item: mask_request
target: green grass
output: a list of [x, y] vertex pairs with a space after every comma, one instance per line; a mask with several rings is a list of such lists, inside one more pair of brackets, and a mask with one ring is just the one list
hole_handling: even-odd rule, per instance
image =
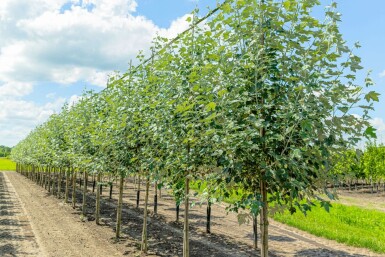
[[[229, 193], [228, 197], [222, 199], [222, 201], [227, 203], [232, 204], [236, 202], [241, 200], [241, 195], [243, 194], [243, 190], [242, 189], [238, 189], [236, 190], [232, 190]], [[207, 185], [207, 182], [203, 181], [204, 182], [194, 181], [191, 183], [190, 184], [190, 189], [191, 189], [200, 194], [203, 193]], [[222, 195], [219, 193], [214, 193], [211, 197], [218, 198]]]
[[15, 171], [16, 169], [16, 163], [6, 158], [0, 158], [0, 171]]
[[[353, 206], [349, 206], [341, 204], [333, 203], [329, 213], [323, 208], [319, 206], [313, 207], [311, 211], [307, 213], [306, 217], [302, 212], [298, 212], [292, 215], [287, 211], [283, 213], [276, 213], [272, 219], [307, 232], [317, 236], [322, 237], [352, 246], [366, 248], [381, 253], [385, 253], [385, 212]], [[223, 199], [224, 202], [233, 203], [240, 199], [242, 192], [239, 188], [238, 192], [234, 191], [230, 194], [228, 198]], [[200, 188], [197, 181], [190, 186], [195, 192], [202, 193], [206, 185], [204, 181]]]
[[296, 213], [292, 215], [288, 212], [275, 214], [274, 219], [278, 221], [315, 235], [329, 239], [352, 246], [370, 249], [376, 252], [385, 253], [385, 213], [375, 210], [370, 210], [352, 206], [347, 206], [334, 203], [328, 214], [322, 207], [313, 207], [311, 212], [308, 212], [306, 217], [301, 213]]

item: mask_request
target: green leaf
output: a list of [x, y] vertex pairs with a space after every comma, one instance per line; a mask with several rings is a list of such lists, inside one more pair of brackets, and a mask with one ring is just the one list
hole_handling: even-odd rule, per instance
[[283, 2], [283, 5], [285, 9], [289, 11], [290, 10], [291, 10], [292, 3], [291, 0], [287, 0]]
[[377, 138], [376, 131], [376, 129], [371, 126], [367, 128], [364, 133], [366, 137], [371, 138]]
[[208, 103], [206, 106], [206, 110], [210, 111], [214, 111], [216, 107], [216, 103], [212, 102]]
[[378, 102], [379, 100], [379, 98], [380, 94], [374, 91], [371, 91], [365, 95], [365, 98], [367, 101], [368, 102], [372, 101], [370, 100]]

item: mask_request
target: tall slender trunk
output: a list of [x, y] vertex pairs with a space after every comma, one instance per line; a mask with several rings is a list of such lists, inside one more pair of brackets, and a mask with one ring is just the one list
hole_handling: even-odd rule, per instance
[[50, 194], [51, 190], [51, 169], [49, 166], [48, 171], [48, 183], [47, 188], [48, 186], [48, 191]]
[[179, 218], [180, 208], [180, 203], [178, 202], [176, 202], [176, 222], [179, 222]]
[[123, 195], [124, 181], [124, 177], [122, 174], [120, 178], [119, 189], [119, 195], [118, 202], [117, 215], [116, 232], [116, 238], [119, 238], [120, 236], [121, 227], [122, 213]]
[[54, 166], [52, 169], [52, 179], [51, 183], [52, 182], [51, 186], [52, 186], [51, 190], [53, 195], [57, 195], [57, 191], [55, 189], [56, 184], [57, 180], [57, 176], [56, 178], [57, 174], [56, 169]]
[[88, 174], [84, 169], [83, 173], [84, 177], [83, 175], [84, 180], [83, 193], [82, 209], [82, 213], [84, 217], [86, 214], [86, 202], [87, 190], [87, 186]]
[[101, 181], [101, 175], [99, 172], [97, 175], [97, 186], [96, 201], [95, 218], [96, 224], [100, 225], [100, 192], [101, 190], [99, 184]]
[[138, 176], [138, 180], [137, 195], [136, 204], [136, 208], [139, 208], [140, 196], [140, 191], [141, 187], [140, 189], [141, 183], [141, 178], [139, 174]]
[[39, 167], [39, 185], [42, 186], [43, 186], [43, 169], [40, 165]]
[[51, 172], [51, 189], [50, 189], [53, 195], [56, 195], [55, 187], [56, 177], [55, 178], [56, 172], [56, 168], [54, 167], [52, 167]]
[[258, 228], [257, 215], [253, 215], [253, 227], [254, 243], [253, 245], [255, 250], [256, 249], [258, 248]]
[[[268, 257], [268, 209], [267, 188], [267, 184], [265, 176], [265, 171], [262, 170], [260, 180], [260, 190], [262, 198], [262, 209], [260, 213], [260, 220], [261, 226], [260, 224], [261, 234], [261, 257]], [[260, 40], [261, 51], [265, 48], [265, 35], [264, 28], [260, 28], [262, 29]], [[255, 82], [257, 82], [257, 78], [262, 78], [261, 74], [268, 72], [264, 69], [260, 70], [256, 70]], [[256, 104], [260, 104], [263, 107], [265, 103], [265, 100], [263, 96], [259, 96], [261, 97], [257, 100]], [[266, 133], [266, 128], [262, 126], [260, 129], [260, 135], [263, 140]], [[264, 13], [260, 14], [260, 19], [261, 25], [265, 23]], [[260, 118], [265, 119], [264, 114], [263, 108], [260, 112]], [[261, 8], [265, 4], [265, 0], [261, 0]], [[262, 150], [266, 149], [265, 142], [262, 145]], [[262, 54], [262, 60], [266, 58], [263, 52]], [[261, 64], [264, 65], [264, 63]]]
[[59, 168], [57, 180], [57, 196], [60, 200], [61, 194], [61, 189], [62, 173], [62, 168]]
[[[83, 182], [81, 175], [81, 171], [79, 171], [79, 188], [81, 189], [83, 185], [82, 184], [82, 180]], [[84, 171], [82, 172], [84, 173]], [[83, 175], [84, 178], [84, 174]]]
[[155, 191], [154, 198], [154, 214], [157, 214], [158, 198], [158, 186], [157, 182], [155, 182], [154, 187], [154, 193]]
[[147, 229], [148, 211], [148, 207], [149, 189], [150, 184], [149, 182], [149, 178], [147, 177], [146, 183], [145, 202], [144, 213], [143, 218], [143, 222], [142, 239], [141, 250], [143, 253], [147, 253], [148, 248], [147, 235]]
[[77, 170], [73, 169], [72, 180], [72, 207], [75, 208], [76, 208], [76, 171]]
[[110, 199], [112, 199], [113, 185], [112, 181], [110, 181], [109, 185], [110, 184], [109, 200]]
[[268, 211], [267, 190], [267, 184], [263, 177], [263, 175], [260, 183], [261, 187], [262, 205], [262, 209], [260, 214], [261, 232], [261, 257], [268, 257]]
[[206, 233], [210, 234], [211, 232], [211, 205], [212, 205], [210, 197], [209, 198], [207, 202], [207, 216], [206, 229]]
[[65, 194], [64, 202], [66, 203], [68, 202], [69, 188], [69, 184], [70, 178], [69, 180], [70, 174], [70, 168], [69, 168], [65, 171], [66, 175], [66, 179]]
[[184, 222], [183, 239], [184, 237], [183, 244], [183, 257], [187, 257], [191, 256], [188, 254], [190, 253], [189, 248], [189, 179], [190, 178], [186, 177], [185, 182], [185, 201], [184, 218]]
[[92, 176], [93, 180], [92, 188], [92, 192], [93, 194], [95, 190], [96, 182], [95, 175]]

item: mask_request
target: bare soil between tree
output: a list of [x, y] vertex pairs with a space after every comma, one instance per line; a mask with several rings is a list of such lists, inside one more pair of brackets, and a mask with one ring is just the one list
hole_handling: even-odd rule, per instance
[[[112, 200], [108, 199], [107, 187], [103, 190], [101, 211], [102, 225], [95, 225], [93, 213], [95, 202], [91, 181], [88, 185], [89, 192], [87, 200], [87, 217], [82, 219], [80, 209], [74, 209], [68, 204], [64, 204], [62, 199], [58, 199], [33, 182], [15, 172], [0, 172], [0, 256], [33, 256], [54, 257], [69, 256], [140, 256], [139, 249], [139, 244], [141, 236], [143, 208], [135, 209], [136, 195], [133, 184], [128, 183], [124, 191], [123, 232], [123, 237], [118, 241], [114, 239], [114, 233], [116, 218], [117, 191], [114, 187]], [[224, 205], [214, 204], [212, 212], [212, 234], [205, 234], [206, 205], [192, 207], [190, 218], [191, 222], [191, 256], [239, 257], [248, 256], [259, 256], [259, 252], [252, 249], [253, 230], [251, 224], [238, 225], [237, 216], [232, 213], [227, 214]], [[309, 234], [270, 220], [270, 242], [271, 256], [339, 256], [344, 257], [385, 256], [373, 253], [365, 249], [350, 247], [328, 240], [316, 237]], [[183, 224], [175, 222], [175, 203], [170, 196], [163, 193], [163, 197], [158, 199], [158, 214], [150, 216], [148, 224], [149, 248], [148, 256], [182, 256], [182, 234]], [[76, 194], [79, 207], [81, 199], [81, 191]], [[181, 205], [181, 220], [183, 220], [183, 209]], [[150, 204], [153, 198], [150, 194]]]

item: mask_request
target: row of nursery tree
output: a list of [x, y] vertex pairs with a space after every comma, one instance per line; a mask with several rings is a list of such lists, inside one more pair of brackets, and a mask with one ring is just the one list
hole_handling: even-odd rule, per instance
[[[373, 109], [373, 101], [378, 101], [378, 93], [366, 89], [374, 84], [366, 77], [361, 86], [356, 83], [356, 72], [362, 69], [359, 58], [343, 39], [338, 27], [340, 20], [336, 2], [325, 8], [325, 18], [318, 20], [312, 16], [313, 8], [319, 5], [318, 0], [227, 0], [201, 19], [197, 10], [188, 20], [192, 26], [173, 40], [158, 37], [153, 40], [150, 59], [140, 54], [137, 61], [139, 65], [130, 67], [126, 73], [111, 77], [105, 90], [99, 93], [87, 92], [75, 106], [63, 106], [61, 113], [52, 115], [48, 121], [35, 129], [12, 150], [12, 157], [18, 164], [18, 169], [44, 173], [63, 170], [68, 174], [82, 171], [100, 178], [101, 174], [114, 174], [122, 179], [139, 173], [148, 183], [154, 182], [170, 189], [178, 201], [185, 204], [183, 256], [189, 256], [189, 227], [190, 185], [192, 181], [203, 181], [210, 185], [205, 189], [225, 197], [239, 188], [243, 195], [230, 206], [233, 211], [247, 210], [255, 224], [259, 215], [261, 234], [261, 256], [268, 256], [268, 224], [269, 202], [285, 206], [292, 211], [299, 210], [305, 212], [313, 205], [314, 199], [319, 199], [325, 207], [329, 206], [327, 199], [320, 199], [318, 193], [327, 189], [333, 178], [333, 167], [336, 157], [353, 147], [364, 137], [374, 136], [374, 130], [369, 124], [369, 111]], [[117, 236], [119, 237], [122, 195], [119, 199]], [[360, 115], [351, 114], [352, 109]]]
[[339, 156], [334, 167], [335, 179], [335, 186], [341, 187], [343, 186], [352, 189], [360, 189], [360, 186], [365, 187], [367, 184], [371, 186], [371, 192], [373, 193], [375, 186], [379, 191], [379, 185], [382, 181], [384, 184], [384, 191], [385, 189], [385, 147], [382, 143], [378, 145], [374, 142], [367, 144], [366, 148], [363, 152], [359, 150], [349, 150], [343, 155]]

